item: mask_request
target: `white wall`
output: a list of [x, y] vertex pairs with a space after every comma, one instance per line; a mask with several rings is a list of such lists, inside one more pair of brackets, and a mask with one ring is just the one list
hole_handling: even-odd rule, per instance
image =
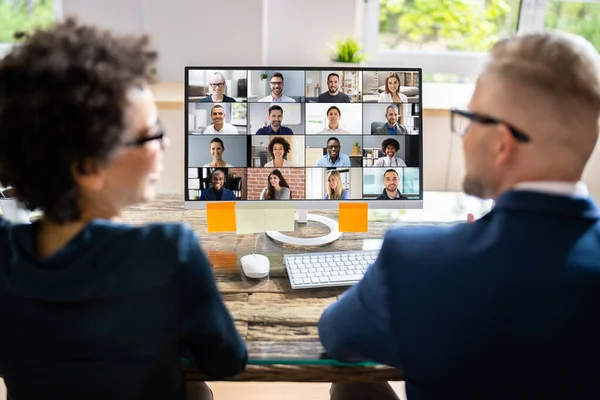
[[264, 42], [264, 55], [263, 60], [265, 64], [284, 66], [291, 65], [316, 66], [328, 66], [330, 58], [326, 43], [335, 41], [337, 36], [357, 35], [358, 4], [363, 0], [264, 0], [265, 5], [264, 28], [263, 34]]
[[204, 0], [63, 0], [63, 15], [77, 15], [81, 20], [89, 22], [124, 33], [146, 33], [150, 35], [154, 45], [159, 50], [158, 75], [162, 81], [184, 81], [184, 66], [189, 65], [224, 66], [251, 65], [260, 65], [262, 57], [262, 20], [263, 0], [221, 0], [217, 2]]

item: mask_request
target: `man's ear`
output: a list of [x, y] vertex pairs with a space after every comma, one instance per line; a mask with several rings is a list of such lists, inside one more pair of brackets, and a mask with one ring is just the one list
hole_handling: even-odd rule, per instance
[[91, 160], [87, 160], [82, 164], [78, 164], [76, 163], [71, 166], [71, 170], [74, 178], [80, 188], [91, 191], [99, 191], [104, 188], [105, 178], [104, 170], [99, 166], [97, 162]]
[[509, 127], [504, 124], [498, 124], [497, 128], [499, 131], [498, 140], [496, 144], [496, 164], [499, 166], [503, 166], [509, 163], [513, 157], [516, 150], [516, 140], [511, 131]]

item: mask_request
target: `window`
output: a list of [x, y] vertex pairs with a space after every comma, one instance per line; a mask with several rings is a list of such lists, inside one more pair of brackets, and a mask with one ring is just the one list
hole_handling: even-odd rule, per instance
[[60, 15], [60, 0], [0, 0], [0, 60], [4, 57], [18, 40], [14, 38], [14, 34], [19, 31], [32, 32], [35, 28], [51, 26], [55, 20], [56, 15]]
[[588, 39], [600, 52], [600, 0], [575, 1], [555, 0], [548, 0], [545, 12], [545, 19], [544, 28], [548, 30], [558, 30], [565, 31], [580, 35]]
[[423, 81], [428, 82], [474, 82], [486, 59], [486, 52], [498, 39], [520, 32], [537, 31], [552, 29], [564, 30], [584, 36], [600, 49], [600, 0], [582, 0], [578, 1], [558, 0], [364, 0], [363, 31], [365, 52], [371, 56], [371, 62], [375, 65], [405, 67], [423, 67]]

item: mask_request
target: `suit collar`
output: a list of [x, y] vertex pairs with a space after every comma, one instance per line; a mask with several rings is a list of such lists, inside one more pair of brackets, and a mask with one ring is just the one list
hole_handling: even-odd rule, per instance
[[501, 195], [496, 201], [494, 209], [498, 210], [505, 209], [555, 213], [585, 218], [600, 219], [600, 211], [594, 201], [591, 197], [583, 198], [575, 198], [562, 195], [550, 194], [527, 190], [511, 190]]

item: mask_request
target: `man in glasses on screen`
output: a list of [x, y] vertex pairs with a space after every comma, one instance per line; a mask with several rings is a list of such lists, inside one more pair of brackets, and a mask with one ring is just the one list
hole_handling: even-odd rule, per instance
[[284, 77], [280, 72], [276, 72], [271, 75], [270, 84], [271, 94], [259, 100], [259, 102], [296, 102], [296, 100], [283, 94], [284, 84]]
[[[564, 399], [585, 400], [598, 397], [600, 339], [600, 211], [581, 178], [598, 140], [600, 109], [600, 56], [592, 44], [581, 37], [564, 33], [537, 32], [506, 38], [495, 44], [467, 108], [452, 110], [452, 131], [462, 136], [466, 174], [462, 188], [468, 195], [495, 200], [494, 209], [478, 221], [440, 227], [394, 228], [385, 235], [378, 258], [361, 280], [325, 311], [319, 323], [319, 335], [328, 355], [344, 361], [368, 360], [401, 369], [406, 383], [406, 398], [413, 400], [438, 399]], [[332, 399], [398, 399], [389, 386], [351, 382], [332, 385]], [[597, 183], [600, 170], [597, 165], [589, 169], [588, 181]], [[440, 212], [434, 205], [428, 213]]]
[[226, 82], [225, 77], [222, 73], [217, 71], [211, 76], [209, 85], [212, 93], [206, 97], [199, 101], [202, 102], [236, 102], [235, 99], [224, 94], [226, 91]]

